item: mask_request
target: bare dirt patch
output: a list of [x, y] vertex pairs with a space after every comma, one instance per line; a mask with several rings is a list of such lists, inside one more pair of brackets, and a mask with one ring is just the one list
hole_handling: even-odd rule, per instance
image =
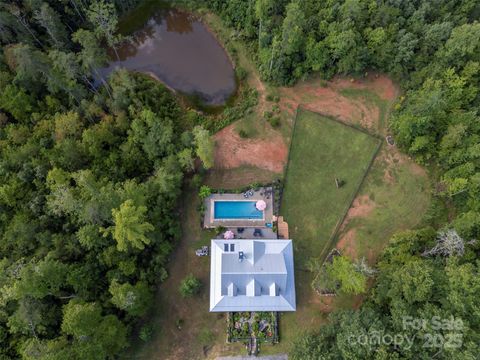
[[318, 310], [324, 313], [329, 313], [333, 311], [334, 309], [334, 303], [335, 297], [331, 296], [323, 296], [315, 295], [314, 299], [313, 297], [313, 302], [315, 303], [318, 308]]
[[379, 114], [379, 109], [363, 101], [352, 99], [341, 95], [336, 88], [334, 83], [330, 83], [326, 86], [322, 87], [318, 81], [315, 83], [301, 83], [292, 88], [282, 88], [281, 91], [283, 98], [280, 104], [281, 109], [293, 115], [294, 111], [299, 104], [309, 110], [334, 117], [344, 122], [351, 124], [356, 124], [366, 128], [372, 128], [378, 122]]
[[363, 196], [358, 196], [354, 201], [352, 205], [347, 214], [347, 218], [358, 217], [363, 217], [368, 216], [375, 207], [375, 203], [370, 199], [368, 195], [361, 195]]
[[338, 242], [336, 247], [344, 254], [348, 255], [350, 258], [355, 259], [357, 258], [357, 251], [356, 247], [355, 238], [356, 233], [355, 229], [351, 229], [343, 235]]
[[266, 139], [242, 139], [235, 130], [235, 123], [215, 134], [214, 138], [216, 142], [215, 155], [215, 168], [234, 168], [246, 165], [254, 166], [259, 168], [281, 174], [287, 161], [288, 149], [281, 135], [276, 132], [271, 132], [270, 136]]
[[355, 229], [351, 229], [346, 232], [344, 230], [348, 224], [353, 218], [364, 217], [369, 216], [374, 209], [376, 205], [374, 201], [372, 201], [368, 195], [358, 195], [355, 199], [346, 216], [342, 225], [341, 230], [341, 235], [337, 243], [337, 248], [344, 253], [348, 255], [353, 259], [357, 259], [358, 255], [356, 239], [356, 233]]
[[425, 169], [416, 163], [407, 155], [400, 152], [396, 146], [386, 146], [379, 154], [376, 160], [381, 163], [384, 169], [384, 175], [383, 180], [388, 184], [394, 184], [396, 180], [395, 179], [395, 172], [401, 165], [408, 164], [409, 171], [412, 175], [422, 177], [426, 176], [426, 172]]
[[351, 89], [360, 90], [365, 90], [377, 95], [380, 99], [391, 102], [395, 100], [399, 93], [398, 87], [386, 75], [372, 74], [364, 78], [358, 79], [350, 79], [343, 77], [335, 77], [332, 81], [327, 81], [316, 79], [300, 82], [294, 87], [285, 87], [280, 89], [282, 96], [280, 104], [281, 110], [293, 116], [298, 105], [302, 105], [309, 110], [335, 117], [344, 122], [351, 124], [359, 125], [364, 128], [372, 130], [378, 128], [380, 117], [380, 109], [374, 104], [363, 100], [341, 95], [342, 90], [347, 90]]

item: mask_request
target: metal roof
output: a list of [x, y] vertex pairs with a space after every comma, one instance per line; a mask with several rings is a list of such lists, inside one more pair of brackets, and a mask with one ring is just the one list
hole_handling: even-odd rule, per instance
[[[215, 239], [211, 242], [210, 307], [210, 312], [251, 311], [295, 311], [296, 307], [294, 276], [293, 249], [291, 240], [275, 239], [233, 239], [229, 240]], [[230, 251], [230, 244], [234, 244], [234, 251]]]

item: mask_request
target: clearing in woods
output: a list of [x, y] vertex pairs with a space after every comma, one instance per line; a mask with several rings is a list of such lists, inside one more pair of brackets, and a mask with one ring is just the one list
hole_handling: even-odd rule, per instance
[[[215, 135], [215, 168], [207, 173], [205, 183], [216, 188], [238, 188], [256, 182], [268, 182], [283, 175], [288, 153], [297, 106], [333, 117], [343, 122], [360, 127], [382, 137], [386, 135], [388, 114], [399, 93], [397, 87], [387, 76], [375, 74], [359, 79], [334, 78], [331, 82], [313, 78], [289, 88], [273, 88], [263, 84], [242, 43], [230, 37], [231, 32], [216, 15], [208, 14], [203, 18], [221, 41], [235, 48], [237, 55], [236, 63], [248, 71], [247, 83], [259, 91], [259, 104], [250, 115], [227, 127]], [[243, 354], [245, 350], [242, 344], [225, 344], [226, 317], [208, 312], [209, 257], [195, 257], [194, 250], [208, 243], [214, 233], [200, 229], [199, 201], [196, 189], [186, 185], [181, 205], [182, 234], [169, 266], [169, 277], [159, 288], [155, 308], [150, 321], [153, 329], [152, 338], [145, 344], [137, 346], [127, 357], [141, 359], [214, 359], [218, 356]], [[372, 265], [393, 233], [417, 225], [428, 207], [430, 183], [424, 170], [396, 148], [383, 144], [340, 229], [337, 246], [353, 258], [365, 256]], [[275, 346], [261, 346], [262, 355], [288, 352], [300, 329], [316, 329], [326, 321], [327, 313], [335, 309], [358, 307], [363, 297], [340, 296], [333, 298], [321, 298], [312, 291], [310, 284], [312, 275], [300, 262], [296, 269], [297, 312], [282, 314], [280, 325], [281, 342]], [[190, 272], [200, 279], [204, 286], [200, 296], [188, 299], [180, 298], [178, 290], [179, 282]], [[265, 118], [265, 111], [275, 112], [279, 108], [280, 125], [274, 129]], [[293, 215], [286, 200], [282, 211]], [[296, 249], [295, 260], [302, 260], [302, 250]], [[302, 239], [293, 232], [291, 237], [301, 245]], [[343, 139], [339, 139], [338, 147], [348, 146]], [[243, 129], [248, 137], [243, 138], [237, 133]], [[296, 220], [286, 218], [292, 229]], [[268, 101], [272, 94], [278, 101]], [[297, 182], [300, 190], [304, 184]]]

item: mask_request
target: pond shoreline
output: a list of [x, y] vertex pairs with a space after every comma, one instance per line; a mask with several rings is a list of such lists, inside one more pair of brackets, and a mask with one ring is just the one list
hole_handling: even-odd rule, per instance
[[107, 66], [100, 71], [106, 76], [119, 67], [145, 74], [164, 85], [176, 95], [186, 97], [191, 106], [199, 108], [222, 108], [231, 104], [238, 93], [239, 84], [236, 73], [236, 64], [234, 54], [230, 54], [226, 45], [208, 23], [199, 11], [186, 10], [184, 7], [161, 3], [156, 4], [144, 3], [126, 15], [121, 21], [118, 32], [129, 36], [132, 40], [117, 47], [117, 58], [110, 56]]

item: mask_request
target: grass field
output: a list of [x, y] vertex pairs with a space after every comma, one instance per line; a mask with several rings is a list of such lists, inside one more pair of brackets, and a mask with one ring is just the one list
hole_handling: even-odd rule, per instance
[[[331, 247], [332, 236], [344, 217], [380, 145], [380, 140], [366, 133], [320, 115], [300, 108], [298, 112], [290, 152], [284, 192], [281, 207], [281, 211], [289, 225], [291, 238], [295, 239], [296, 256], [295, 260], [297, 267], [305, 267], [307, 260], [312, 257], [321, 259], [327, 254]], [[335, 177], [343, 181], [344, 185], [337, 189], [335, 182]]]

